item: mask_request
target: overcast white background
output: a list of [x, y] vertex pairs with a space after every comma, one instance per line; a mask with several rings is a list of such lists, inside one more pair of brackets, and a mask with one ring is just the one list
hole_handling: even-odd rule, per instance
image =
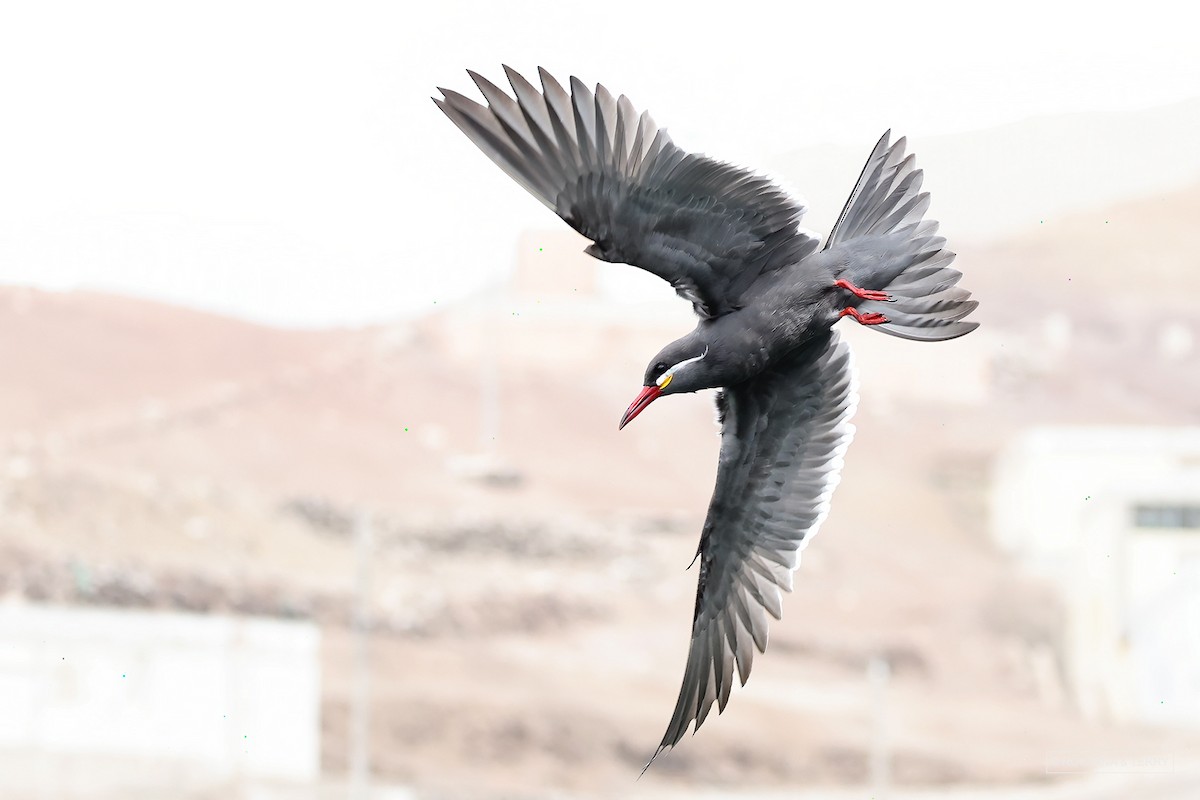
[[1197, 24], [1181, 3], [776, 3], [516, 2], [441, 2], [418, 8], [399, 3], [7, 3], [0, 11], [0, 282], [56, 288], [93, 288], [146, 296], [283, 325], [359, 324], [414, 313], [500, 276], [511, 266], [519, 229], [561, 225], [475, 150], [428, 100], [437, 85], [468, 91], [467, 66], [501, 81], [501, 62], [532, 74], [539, 63], [559, 75], [601, 82], [652, 112], [682, 146], [753, 166], [790, 149], [826, 142], [870, 146], [887, 126], [916, 138], [1069, 111], [1134, 109], [1200, 96]]

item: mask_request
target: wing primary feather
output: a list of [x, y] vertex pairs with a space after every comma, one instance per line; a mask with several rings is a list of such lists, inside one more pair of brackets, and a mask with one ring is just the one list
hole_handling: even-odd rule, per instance
[[635, 180], [643, 180], [645, 166], [653, 161], [651, 151], [660, 131], [648, 112], [643, 112], [639, 118], [635, 141], [631, 153], [634, 162], [629, 170], [630, 177]]
[[[606, 148], [611, 154], [615, 140], [616, 127], [619, 121], [617, 101], [606, 87], [598, 83], [595, 88], [594, 94], [596, 102], [597, 122], [597, 137], [605, 140]], [[602, 163], [606, 163], [607, 159], [601, 159]]]
[[715, 620], [718, 630], [714, 637], [721, 659], [721, 679], [718, 685], [718, 714], [723, 713], [729, 699], [734, 679], [736, 641], [732, 632], [733, 623], [727, 612], [719, 615]]
[[766, 623], [762, 618], [760, 613], [761, 603], [755, 608], [751, 608], [747, 600], [754, 598], [744, 583], [736, 592], [739, 602], [735, 609], [739, 612], [739, 616], [750, 633], [755, 646], [760, 653], [765, 653], [769, 638], [769, 630]]
[[508, 138], [521, 154], [525, 168], [541, 181], [543, 195], [550, 197], [558, 190], [556, 177], [546, 163], [546, 159], [542, 149], [537, 144], [526, 118], [518, 103], [484, 77], [468, 69], [468, 72], [487, 101], [492, 114], [508, 134]]
[[[451, 91], [445, 91], [446, 100], [433, 99], [439, 108], [495, 163], [527, 191], [553, 210], [553, 198], [548, 196], [546, 190], [520, 154], [514, 147], [497, 120], [483, 107]], [[462, 99], [463, 103], [458, 103], [458, 98]]]
[[731, 595], [731, 599], [733, 614], [730, 627], [734, 632], [736, 640], [734, 651], [741, 685], [745, 685], [751, 671], [756, 643], [753, 638], [749, 616], [749, 610], [746, 606], [739, 587], [735, 587]]
[[[611, 140], [607, 134], [607, 129], [611, 123], [607, 116], [606, 108], [598, 92], [594, 97], [595, 133], [596, 163], [599, 168], [609, 164], [613, 157], [611, 150]], [[597, 89], [604, 88], [597, 84]]]
[[699, 679], [697, 685], [696, 708], [694, 733], [700, 726], [706, 717], [715, 697], [714, 674], [716, 666], [712, 657], [711, 633], [707, 628], [700, 638], [698, 651], [699, 671]]
[[601, 164], [597, 157], [595, 102], [591, 92], [577, 77], [571, 75], [570, 80], [572, 105], [578, 146], [585, 166], [593, 170], [601, 169]]
[[573, 177], [583, 174], [584, 161], [576, 138], [573, 106], [569, 95], [551, 74], [539, 67], [539, 74], [543, 89], [543, 95], [548, 113], [560, 150], [571, 162]]
[[567, 180], [574, 177], [575, 171], [570, 160], [565, 158], [567, 154], [560, 149], [545, 97], [522, 76], [505, 65], [506, 74], [516, 97], [519, 108], [526, 120], [528, 128], [544, 159], [553, 164], [554, 169], [559, 173], [558, 178], [560, 183], [565, 185]]
[[629, 158], [629, 149], [630, 141], [628, 137], [631, 135], [630, 120], [636, 118], [636, 114], [630, 102], [625, 95], [621, 95], [617, 102], [617, 116], [613, 141], [614, 160], [613, 164], [615, 173], [625, 177]]

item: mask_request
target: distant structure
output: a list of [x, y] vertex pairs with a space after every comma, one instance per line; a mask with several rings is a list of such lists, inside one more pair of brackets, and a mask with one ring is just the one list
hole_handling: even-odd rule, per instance
[[1061, 590], [1067, 617], [1062, 649], [1070, 694], [1086, 717], [1200, 727], [1200, 428], [1046, 428], [1032, 431], [1010, 444], [997, 465], [992, 497], [992, 531], [995, 541], [1036, 574], [1052, 581]]
[[[603, 352], [609, 364], [624, 357], [636, 366], [635, 374], [639, 377], [647, 359], [664, 344], [689, 331], [696, 323], [689, 304], [676, 299], [673, 292], [654, 276], [596, 260], [582, 252], [589, 242], [573, 230], [525, 231], [520, 236], [511, 278], [503, 284], [486, 289], [425, 318], [422, 333], [441, 341], [447, 354], [462, 361], [502, 365], [557, 366]], [[619, 288], [625, 283], [653, 285], [653, 290], [624, 292]]]
[[[647, 359], [667, 342], [689, 331], [695, 324], [690, 305], [679, 300], [657, 277], [599, 261], [583, 253], [589, 241], [565, 227], [551, 231], [532, 230], [521, 233], [510, 279], [433, 312], [419, 323], [417, 336], [454, 361], [472, 370], [479, 387], [479, 445], [475, 451], [456, 454], [449, 464], [453, 473], [494, 486], [518, 486], [524, 477], [504, 458], [504, 445], [499, 435], [506, 410], [504, 376], [509, 368], [559, 371], [567, 364], [578, 364], [569, 377], [596, 387], [618, 375], [621, 396], [640, 380]], [[648, 292], [639, 290], [639, 277], [654, 287]], [[631, 293], [620, 290], [627, 280], [635, 285]]]
[[0, 772], [0, 796], [72, 797], [84, 778], [91, 797], [106, 780], [124, 787], [171, 789], [161, 796], [179, 796], [192, 789], [266, 780], [307, 784], [320, 777], [320, 700], [319, 631], [313, 623], [158, 611], [106, 610], [4, 603], [0, 610], [0, 759], [21, 766]]
[[519, 236], [515, 267], [512, 278], [512, 291], [516, 296], [552, 299], [563, 299], [573, 297], [577, 300], [596, 297], [600, 292], [598, 269], [607, 265], [585, 254], [583, 250], [591, 242], [572, 230], [560, 229], [555, 231], [525, 230]]

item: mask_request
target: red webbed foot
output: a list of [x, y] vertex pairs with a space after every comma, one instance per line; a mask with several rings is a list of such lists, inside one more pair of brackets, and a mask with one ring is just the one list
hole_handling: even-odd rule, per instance
[[880, 313], [872, 312], [863, 313], [852, 307], [848, 307], [843, 309], [839, 312], [838, 317], [850, 316], [863, 325], [875, 325], [889, 322], [889, 319], [884, 315]]
[[892, 302], [891, 295], [884, 291], [869, 290], [859, 287], [843, 279], [839, 279], [833, 283], [834, 287], [843, 289], [850, 292], [857, 297], [865, 300], [869, 300], [885, 302]]

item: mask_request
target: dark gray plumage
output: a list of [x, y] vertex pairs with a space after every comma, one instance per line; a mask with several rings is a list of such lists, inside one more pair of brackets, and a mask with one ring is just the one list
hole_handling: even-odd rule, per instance
[[541, 91], [506, 66], [513, 97], [474, 72], [468, 72], [488, 103], [487, 107], [445, 88], [435, 103], [478, 147], [527, 190], [593, 242], [585, 251], [599, 259], [636, 265], [670, 282], [701, 317], [695, 330], [665, 347], [648, 365], [642, 392], [622, 417], [622, 427], [660, 395], [717, 388], [722, 440], [716, 484], [698, 549], [699, 580], [690, 647], [679, 699], [657, 753], [676, 744], [693, 722], [698, 730], [715, 701], [723, 711], [736, 675], [745, 684], [755, 651], [766, 652], [769, 617], [781, 618], [781, 591], [789, 591], [800, 553], [825, 517], [852, 431], [856, 393], [849, 348], [830, 327], [843, 315], [888, 334], [926, 342], [956, 338], [978, 326], [962, 320], [978, 305], [956, 284], [960, 278], [935, 222], [922, 220], [929, 201], [903, 138], [890, 144], [890, 131], [878, 141], [824, 248], [798, 225], [806, 208], [764, 177], [678, 148], [645, 112], [639, 114], [624, 95], [616, 99], [600, 84], [593, 91], [572, 76], [569, 92], [541, 69]]

